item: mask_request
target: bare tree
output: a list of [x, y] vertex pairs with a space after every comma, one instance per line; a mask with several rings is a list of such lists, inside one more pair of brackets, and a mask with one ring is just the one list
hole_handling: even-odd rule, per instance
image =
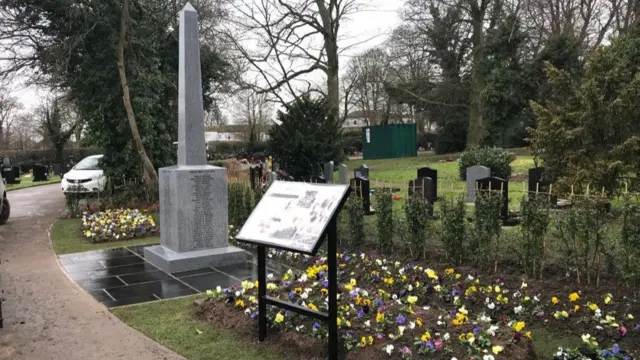
[[274, 114], [274, 108], [273, 103], [265, 93], [259, 94], [250, 90], [246, 90], [238, 95], [235, 110], [235, 117], [240, 124], [246, 124], [247, 128], [246, 137], [252, 145], [262, 140], [259, 135], [264, 133], [269, 125]]
[[565, 33], [574, 34], [579, 42], [587, 50], [600, 46], [604, 40], [608, 40], [613, 35], [625, 30], [631, 24], [633, 16], [633, 1], [621, 0], [522, 0], [523, 13], [521, 17], [525, 25], [530, 29], [529, 34], [537, 49], [549, 37], [554, 34]]
[[8, 146], [13, 149], [25, 150], [34, 148], [37, 142], [42, 139], [42, 127], [34, 113], [28, 112], [22, 112], [17, 115], [11, 127], [11, 131], [8, 138]]
[[13, 123], [18, 111], [21, 107], [21, 105], [16, 97], [11, 96], [8, 90], [4, 88], [0, 88], [0, 147], [4, 147], [7, 145], [12, 123]]
[[355, 104], [355, 108], [363, 112], [364, 117], [368, 124], [375, 125], [379, 124], [388, 120], [390, 108], [390, 103], [385, 91], [385, 84], [389, 79], [389, 67], [390, 59], [384, 48], [380, 47], [376, 47], [365, 51], [352, 59], [349, 63], [347, 69], [347, 77], [354, 79], [353, 94], [352, 100]]
[[340, 100], [338, 45], [340, 25], [357, 7], [356, 0], [237, 0], [232, 2], [232, 16], [222, 33], [225, 39], [234, 45], [234, 49], [247, 61], [251, 69], [257, 75], [243, 84], [259, 93], [271, 93], [283, 104], [287, 105], [302, 92], [319, 91], [315, 85], [302, 77], [311, 73], [322, 72], [326, 78], [326, 94], [331, 113], [338, 116]]

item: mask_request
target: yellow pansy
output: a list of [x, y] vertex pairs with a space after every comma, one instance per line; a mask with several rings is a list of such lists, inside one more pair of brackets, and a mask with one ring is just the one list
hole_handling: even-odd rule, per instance
[[594, 303], [589, 303], [588, 306], [590, 310], [595, 311], [599, 309], [598, 305]]
[[438, 280], [438, 277], [435, 271], [431, 269], [426, 269], [427, 276], [432, 279], [437, 280]]
[[416, 296], [408, 296], [407, 299], [407, 303], [412, 304], [412, 305], [416, 303], [418, 299], [418, 297]]
[[283, 315], [280, 313], [278, 313], [275, 318], [275, 322], [278, 323], [282, 323], [284, 320], [284, 315]]
[[425, 332], [421, 337], [421, 340], [424, 342], [426, 342], [430, 340], [431, 338], [431, 334], [429, 332]]
[[574, 292], [569, 295], [569, 300], [572, 302], [574, 302], [581, 298], [580, 297], [578, 293]]
[[497, 346], [493, 346], [491, 350], [493, 354], [497, 355], [501, 353], [504, 349], [504, 347], [499, 345], [495, 345]]
[[513, 329], [517, 332], [521, 332], [523, 328], [524, 330], [525, 325], [526, 325], [524, 321], [518, 321], [513, 327]]
[[379, 323], [383, 322], [385, 317], [383, 313], [378, 312], [376, 315], [376, 322]]
[[559, 300], [558, 298], [554, 296], [555, 297], [552, 297], [551, 301], [554, 305], [557, 304], [558, 304]]

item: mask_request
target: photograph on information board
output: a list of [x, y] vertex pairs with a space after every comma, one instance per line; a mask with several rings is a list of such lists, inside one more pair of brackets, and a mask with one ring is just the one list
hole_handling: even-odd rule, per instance
[[236, 237], [238, 240], [264, 244], [302, 252], [312, 252], [316, 246], [324, 230], [340, 203], [349, 185], [334, 185], [276, 181], [268, 189]]

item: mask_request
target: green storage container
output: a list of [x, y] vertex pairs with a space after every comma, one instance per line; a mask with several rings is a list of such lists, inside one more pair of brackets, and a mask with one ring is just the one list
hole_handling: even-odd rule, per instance
[[363, 160], [392, 158], [413, 157], [417, 156], [417, 133], [415, 124], [390, 124], [386, 125], [372, 126], [363, 128]]

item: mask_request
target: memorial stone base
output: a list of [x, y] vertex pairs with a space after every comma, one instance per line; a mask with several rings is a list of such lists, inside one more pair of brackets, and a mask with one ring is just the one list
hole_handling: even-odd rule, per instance
[[145, 248], [145, 259], [166, 272], [171, 273], [194, 270], [215, 266], [224, 266], [246, 261], [248, 252], [228, 244], [228, 194], [225, 168], [206, 165], [181, 165], [161, 168], [159, 173], [160, 205], [160, 223], [161, 245]]

